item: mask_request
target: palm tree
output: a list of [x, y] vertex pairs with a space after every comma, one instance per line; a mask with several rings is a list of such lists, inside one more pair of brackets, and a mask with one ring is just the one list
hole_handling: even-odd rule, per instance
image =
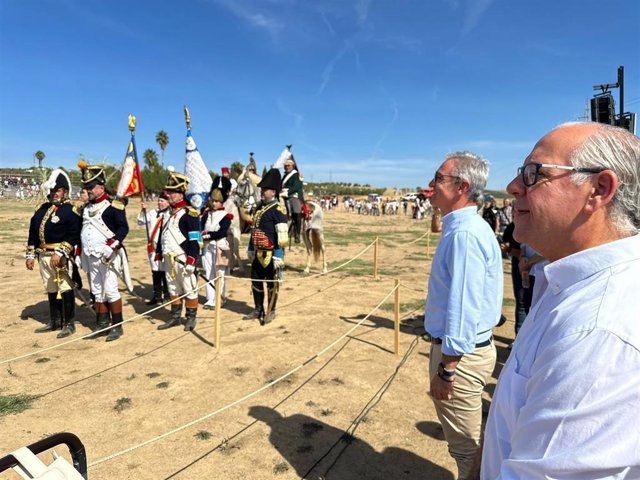
[[40, 150], [38, 150], [34, 155], [37, 160], [38, 160], [40, 170], [42, 167], [42, 162], [46, 156], [44, 152]]
[[160, 130], [156, 135], [156, 141], [159, 145], [161, 149], [162, 155], [162, 162], [164, 165], [164, 160], [165, 150], [169, 142], [169, 138], [168, 134], [164, 130]]
[[152, 149], [146, 149], [143, 154], [143, 158], [147, 169], [155, 173], [159, 168], [157, 153]]

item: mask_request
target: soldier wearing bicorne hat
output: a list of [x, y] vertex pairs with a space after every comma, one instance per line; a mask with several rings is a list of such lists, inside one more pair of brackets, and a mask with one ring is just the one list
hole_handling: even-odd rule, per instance
[[49, 314], [48, 324], [35, 330], [37, 334], [61, 329], [56, 337], [63, 338], [75, 332], [74, 318], [75, 314], [75, 300], [73, 280], [71, 278], [73, 270], [73, 246], [79, 242], [81, 220], [70, 201], [71, 186], [68, 176], [60, 169], [55, 169], [42, 187], [47, 196], [47, 201], [38, 207], [31, 219], [26, 254], [26, 269], [33, 270], [37, 258], [43, 284], [48, 296]]
[[[254, 215], [248, 252], [249, 259], [252, 260], [251, 274], [252, 282], [252, 290], [255, 307], [254, 311], [245, 316], [245, 320], [258, 319], [263, 326], [275, 319], [278, 290], [278, 282], [281, 271], [284, 266], [284, 248], [288, 245], [287, 220], [285, 207], [277, 200], [281, 185], [281, 176], [278, 169], [271, 168], [257, 186], [261, 189], [261, 204]], [[264, 307], [264, 280], [268, 280], [267, 287], [268, 292], [267, 311]]]
[[190, 331], [195, 329], [198, 303], [198, 297], [196, 267], [199, 255], [201, 240], [199, 217], [199, 211], [188, 205], [185, 199], [189, 178], [183, 174], [171, 171], [165, 187], [171, 208], [163, 224], [156, 254], [156, 258], [163, 260], [169, 293], [172, 300], [170, 321], [158, 327], [158, 331], [181, 325], [182, 301], [181, 296], [185, 295], [186, 320], [184, 330]]
[[124, 205], [120, 200], [111, 200], [105, 189], [106, 178], [103, 166], [89, 165], [82, 161], [77, 163], [82, 171], [83, 186], [87, 191], [89, 201], [83, 210], [81, 237], [81, 262], [83, 270], [88, 272], [91, 292], [95, 299], [94, 308], [96, 312], [97, 330], [102, 330], [112, 325], [111, 329], [96, 333], [93, 338], [107, 335], [106, 341], [118, 340], [123, 333], [122, 299], [118, 287], [118, 274], [128, 268], [126, 254], [123, 249], [123, 242], [129, 231]]

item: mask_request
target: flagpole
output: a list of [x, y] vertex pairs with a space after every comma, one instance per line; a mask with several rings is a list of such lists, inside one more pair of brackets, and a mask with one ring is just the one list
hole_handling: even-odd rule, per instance
[[[135, 140], [136, 118], [133, 114], [129, 114], [128, 121], [129, 119], [129, 129], [131, 133], [131, 141], [133, 148], [134, 158], [138, 161], [137, 151], [136, 146]], [[142, 210], [145, 224], [147, 243], [150, 241], [150, 233], [147, 214], [146, 208], [144, 205], [144, 188], [141, 182], [141, 192], [140, 190], [141, 198]]]

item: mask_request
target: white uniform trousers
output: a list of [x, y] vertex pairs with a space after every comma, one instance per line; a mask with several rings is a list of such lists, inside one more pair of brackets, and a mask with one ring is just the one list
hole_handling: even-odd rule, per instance
[[90, 282], [90, 292], [94, 295], [96, 303], [112, 303], [122, 299], [118, 289], [118, 276], [117, 272], [120, 267], [120, 261], [119, 257], [114, 255], [113, 263], [109, 264], [104, 263], [101, 258], [93, 255], [83, 257], [83, 265], [87, 265], [88, 269], [87, 271]]
[[168, 289], [169, 293], [171, 297], [186, 295], [186, 299], [194, 300], [198, 298], [198, 281], [196, 273], [186, 274], [185, 267], [186, 256], [184, 253], [173, 257], [172, 254], [165, 254], [163, 258]]
[[[72, 288], [67, 281], [58, 276], [57, 270], [50, 265], [51, 257], [49, 256], [39, 256], [38, 261], [39, 265], [39, 269], [43, 283], [44, 288], [47, 293], [65, 292], [71, 290]], [[73, 263], [67, 262], [65, 258], [61, 258], [61, 263], [66, 264], [70, 279], [72, 273]]]
[[214, 279], [219, 275], [221, 276], [221, 297], [225, 298], [225, 275], [227, 267], [226, 265], [216, 265], [216, 261], [217, 249], [216, 242], [210, 242], [205, 247], [202, 261], [206, 277], [211, 282], [206, 285], [206, 306], [215, 306], [216, 297], [215, 288], [215, 283]]

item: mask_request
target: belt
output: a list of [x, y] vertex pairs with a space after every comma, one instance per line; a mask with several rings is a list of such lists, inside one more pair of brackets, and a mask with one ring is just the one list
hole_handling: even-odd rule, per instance
[[[475, 348], [480, 348], [488, 346], [492, 343], [493, 339], [491, 336], [488, 340], [475, 344]], [[438, 345], [442, 344], [442, 339], [437, 337], [433, 337], [431, 342]]]

